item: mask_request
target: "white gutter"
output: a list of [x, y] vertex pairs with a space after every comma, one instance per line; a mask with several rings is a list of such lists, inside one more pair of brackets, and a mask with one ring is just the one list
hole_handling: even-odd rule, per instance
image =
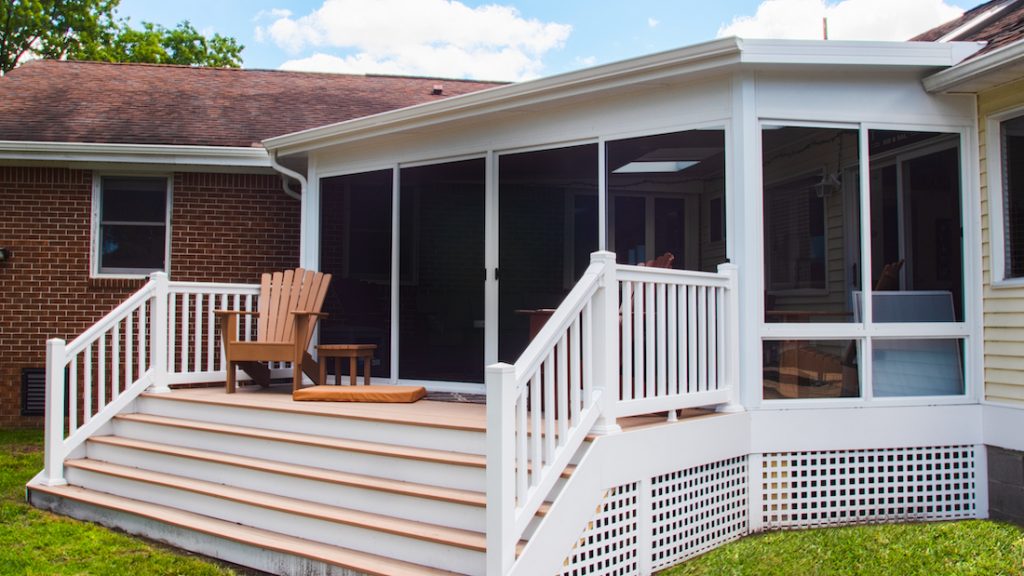
[[261, 168], [271, 168], [268, 151], [261, 147], [240, 147], [88, 143], [24, 141], [0, 141], [0, 160], [137, 164], [168, 164], [178, 166], [207, 166]]
[[922, 81], [926, 90], [931, 93], [950, 91], [960, 86], [982, 79], [987, 75], [992, 74], [1005, 67], [1024, 64], [1024, 40], [1021, 40], [970, 60], [927, 77]]
[[507, 85], [271, 138], [263, 141], [265, 148], [285, 155], [299, 153], [329, 145], [447, 122], [476, 118], [480, 116], [647, 82], [657, 82], [700, 73], [707, 73], [737, 65], [848, 66], [941, 68], [955, 65], [981, 48], [980, 43], [880, 42], [766, 40], [748, 40], [732, 37], [535, 80]]
[[[270, 163], [273, 168], [282, 174], [282, 189], [285, 194], [294, 199], [300, 201], [305, 194], [308, 182], [305, 176], [298, 172], [290, 169], [278, 163], [277, 158], [277, 152], [275, 151], [269, 155]], [[288, 183], [288, 176], [298, 181], [300, 185], [300, 193], [297, 193], [291, 189]]]

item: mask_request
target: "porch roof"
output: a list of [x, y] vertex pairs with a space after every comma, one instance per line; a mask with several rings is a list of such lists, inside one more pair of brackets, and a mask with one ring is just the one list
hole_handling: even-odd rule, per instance
[[809, 72], [839, 67], [879, 69], [908, 68], [926, 71], [953, 66], [982, 48], [985, 43], [967, 42], [888, 42], [777, 40], [754, 40], [731, 37], [531, 81], [507, 85], [434, 102], [429, 102], [266, 139], [262, 143], [267, 150], [283, 156], [303, 153], [333, 145], [419, 129], [452, 121], [476, 119], [489, 115], [512, 111], [522, 112], [551, 105], [563, 105], [568, 101], [687, 78], [697, 78], [743, 68], [772, 69], [801, 69]]

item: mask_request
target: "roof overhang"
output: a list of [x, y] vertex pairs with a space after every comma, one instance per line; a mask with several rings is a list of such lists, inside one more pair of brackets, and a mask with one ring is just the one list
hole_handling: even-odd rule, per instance
[[135, 165], [144, 166], [167, 165], [179, 168], [191, 167], [202, 168], [228, 168], [266, 171], [272, 168], [267, 150], [261, 147], [239, 147], [193, 146], [50, 142], [30, 141], [0, 141], [0, 162], [20, 162]]
[[1024, 39], [966, 61], [927, 77], [923, 81], [925, 89], [934, 93], [975, 93], [1019, 79], [1024, 78]]
[[508, 85], [267, 139], [263, 143], [266, 148], [283, 156], [301, 154], [328, 146], [422, 128], [437, 124], [471, 119], [512, 110], [525, 110], [535, 106], [653, 83], [664, 83], [746, 67], [761, 69], [804, 67], [809, 71], [842, 67], [881, 68], [919, 68], [923, 72], [955, 65], [981, 48], [979, 43], [880, 42], [773, 40], [753, 40], [731, 37], [545, 78]]

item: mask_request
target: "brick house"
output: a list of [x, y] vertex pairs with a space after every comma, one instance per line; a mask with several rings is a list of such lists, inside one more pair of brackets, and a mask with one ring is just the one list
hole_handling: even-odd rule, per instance
[[[83, 331], [142, 285], [147, 272], [165, 269], [174, 280], [227, 282], [250, 281], [260, 272], [299, 264], [299, 187], [274, 170], [261, 139], [492, 87], [492, 83], [413, 78], [33, 60], [0, 79], [0, 202], [5, 208], [0, 223], [0, 245], [8, 256], [0, 262], [0, 427], [41, 426], [41, 387], [24, 396], [24, 383], [44, 365], [44, 342], [49, 337], [71, 338]], [[146, 249], [128, 252], [128, 244]]]

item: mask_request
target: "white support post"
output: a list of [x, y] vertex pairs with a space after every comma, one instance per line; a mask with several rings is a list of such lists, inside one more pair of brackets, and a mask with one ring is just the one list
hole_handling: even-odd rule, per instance
[[987, 453], [987, 446], [983, 444], [974, 445], [975, 453], [974, 461], [975, 465], [975, 492], [976, 518], [981, 519], [985, 519], [989, 518], [990, 503], [989, 498], [988, 462]]
[[729, 402], [718, 407], [717, 412], [729, 413], [742, 412], [744, 408], [741, 402], [740, 389], [741, 372], [740, 367], [740, 335], [738, 266], [731, 263], [723, 263], [718, 266], [718, 272], [729, 278], [725, 299], [725, 350], [719, 350], [719, 354], [725, 354], [724, 373], [724, 381], [729, 384]]
[[[44, 440], [45, 446], [44, 481], [47, 486], [67, 485], [63, 474], [64, 450], [64, 424], [65, 386], [66, 344], [64, 340], [55, 338], [47, 341], [46, 352], [45, 427]], [[77, 406], [72, 406], [70, 410], [77, 410]]]
[[499, 576], [506, 574], [511, 570], [515, 560], [516, 537], [514, 539], [516, 497], [515, 492], [515, 418], [516, 384], [514, 366], [502, 362], [487, 367], [485, 377], [487, 399], [486, 414], [486, 573], [490, 575]]
[[162, 393], [170, 392], [167, 382], [168, 378], [168, 316], [169, 282], [166, 273], [156, 272], [149, 276], [155, 285], [152, 314], [150, 320], [150, 349], [152, 368], [151, 374], [152, 381], [148, 389], [149, 392]]
[[603, 263], [599, 285], [593, 299], [593, 356], [591, 360], [594, 376], [594, 391], [600, 391], [599, 408], [600, 414], [592, 429], [593, 433], [601, 435], [622, 432], [616, 421], [616, 412], [619, 396], [619, 288], [616, 274], [615, 253], [607, 251], [598, 251], [591, 254], [591, 263]]
[[637, 512], [638, 516], [637, 523], [637, 555], [638, 573], [642, 576], [648, 576], [652, 574], [652, 553], [654, 536], [652, 518], [653, 514], [651, 493], [652, 485], [650, 477], [646, 476], [639, 481], [637, 503]]
[[747, 461], [748, 471], [747, 485], [748, 495], [748, 533], [758, 533], [764, 530], [763, 497], [762, 483], [763, 463], [763, 454], [753, 453], [748, 455]]

